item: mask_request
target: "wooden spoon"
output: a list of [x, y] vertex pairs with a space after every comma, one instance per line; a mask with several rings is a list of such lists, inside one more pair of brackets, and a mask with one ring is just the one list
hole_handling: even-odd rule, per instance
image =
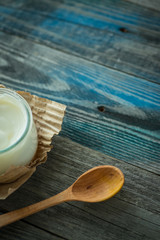
[[124, 181], [124, 176], [122, 172], [117, 167], [111, 166], [106, 165], [104, 166], [99, 166], [91, 169], [86, 172], [79, 177], [69, 188], [58, 194], [50, 198], [34, 204], [17, 210], [12, 211], [8, 213], [0, 215], [0, 228], [6, 225], [21, 219], [35, 213], [47, 208], [58, 204], [63, 202], [70, 201], [97, 202], [103, 201], [108, 199], [115, 195], [122, 188]]

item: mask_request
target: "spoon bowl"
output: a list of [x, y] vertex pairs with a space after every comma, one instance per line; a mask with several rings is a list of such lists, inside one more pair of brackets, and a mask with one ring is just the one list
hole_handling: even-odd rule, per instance
[[93, 168], [80, 176], [71, 187], [72, 187], [72, 193], [76, 200], [80, 201], [89, 202], [97, 202], [106, 200], [110, 198], [116, 194], [122, 187], [124, 183], [124, 176], [122, 172], [118, 168], [111, 166], [106, 165], [104, 166], [100, 166]]
[[35, 213], [52, 206], [59, 204], [63, 202], [77, 200], [75, 201], [94, 202], [98, 202], [103, 201], [110, 198], [116, 194], [122, 187], [124, 182], [124, 176], [122, 172], [117, 168], [113, 166], [109, 166], [105, 165], [106, 166], [100, 166], [93, 168], [89, 170], [83, 174], [68, 188], [62, 192], [54, 196], [42, 201], [20, 209], [4, 214], [0, 215], [0, 228], [6, 225], [21, 219]]

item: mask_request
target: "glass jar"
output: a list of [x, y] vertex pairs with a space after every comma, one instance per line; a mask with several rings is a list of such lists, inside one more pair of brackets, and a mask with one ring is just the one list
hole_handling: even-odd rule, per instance
[[33, 158], [36, 152], [37, 148], [38, 141], [36, 128], [33, 119], [32, 112], [29, 105], [24, 98], [14, 91], [4, 88], [0, 88], [0, 175], [4, 173], [8, 170], [13, 166], [23, 166], [29, 163]]

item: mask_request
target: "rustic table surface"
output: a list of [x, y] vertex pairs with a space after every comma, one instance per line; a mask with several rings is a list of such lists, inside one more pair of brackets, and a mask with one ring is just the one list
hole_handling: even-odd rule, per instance
[[71, 185], [78, 176], [90, 168], [99, 165], [113, 165], [119, 167], [125, 175], [125, 183], [122, 189], [117, 195], [105, 202], [92, 204], [79, 202], [69, 202], [45, 210], [5, 227], [0, 230], [0, 239], [14, 240], [43, 239], [100, 240], [109, 239], [137, 240], [160, 239], [160, 115], [160, 0], [139, 0], [78, 0], [0, 0], [0, 83], [17, 90], [25, 90], [42, 97], [48, 98], [67, 105], [67, 108], [60, 135], [53, 138], [54, 147], [48, 155], [47, 163], [41, 165], [29, 180], [20, 188], [5, 200], [0, 202], [0, 213], [4, 213], [39, 201], [58, 193]]

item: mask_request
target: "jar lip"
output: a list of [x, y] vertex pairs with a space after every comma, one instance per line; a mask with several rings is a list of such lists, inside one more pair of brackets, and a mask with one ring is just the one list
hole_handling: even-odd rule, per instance
[[27, 122], [25, 128], [23, 132], [17, 141], [16, 141], [12, 144], [6, 148], [2, 150], [0, 150], [0, 154], [7, 152], [11, 150], [23, 140], [27, 134], [30, 129], [32, 120], [32, 113], [29, 105], [25, 99], [15, 91], [13, 90], [8, 89], [4, 88], [0, 88], [0, 94], [5, 93], [5, 94], [9, 94], [10, 96], [14, 98], [22, 104], [24, 109], [25, 109], [26, 114], [27, 118]]

